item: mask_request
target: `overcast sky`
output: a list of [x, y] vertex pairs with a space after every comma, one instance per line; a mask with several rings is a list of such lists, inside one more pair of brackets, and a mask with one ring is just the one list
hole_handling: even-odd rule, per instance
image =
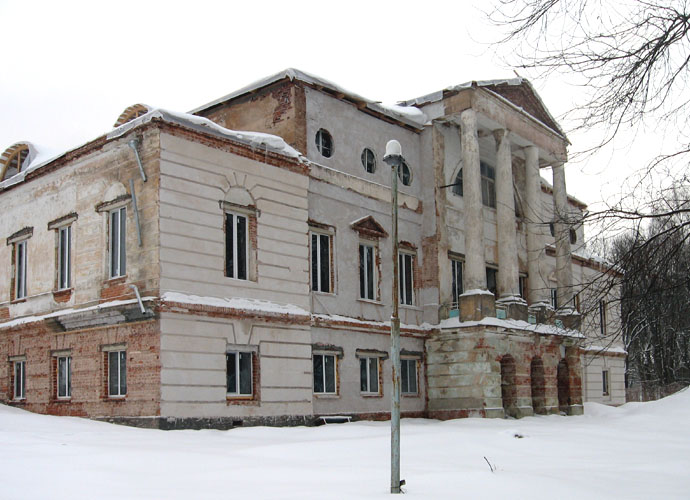
[[[422, 95], [470, 80], [515, 77], [513, 70], [501, 61], [490, 42], [500, 39], [500, 32], [490, 25], [481, 9], [490, 9], [491, 1], [358, 1], [336, 2], [287, 0], [254, 2], [212, 1], [161, 2], [121, 0], [113, 3], [64, 1], [41, 2], [0, 0], [0, 43], [3, 67], [0, 77], [0, 151], [21, 140], [59, 151], [74, 147], [107, 132], [127, 105], [142, 103], [184, 112], [290, 66], [321, 76], [365, 97], [389, 103]], [[573, 195], [593, 205], [621, 178], [610, 174], [615, 165], [622, 163], [618, 153], [609, 151], [588, 162], [571, 162], [566, 166], [568, 189]], [[553, 115], [558, 118], [577, 100], [578, 90], [555, 77], [545, 81], [522, 71], [520, 75], [529, 77]], [[572, 152], [585, 147], [593, 138], [569, 133]], [[498, 47], [499, 55], [510, 55], [509, 47]], [[566, 132], [572, 124], [560, 121]]]

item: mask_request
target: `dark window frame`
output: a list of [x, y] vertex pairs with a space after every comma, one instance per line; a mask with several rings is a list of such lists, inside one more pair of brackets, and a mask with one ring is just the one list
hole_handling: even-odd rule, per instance
[[[419, 395], [418, 366], [419, 360], [415, 358], [401, 358], [401, 393], [407, 395]], [[414, 381], [414, 389], [413, 391], [410, 382]], [[413, 370], [410, 370], [410, 362], [412, 365]]]
[[316, 132], [315, 139], [316, 146], [318, 151], [323, 157], [328, 158], [332, 157], [334, 152], [333, 141], [332, 135], [325, 129], [321, 128]]
[[241, 280], [249, 280], [250, 258], [250, 219], [247, 214], [230, 211], [224, 211], [224, 218], [225, 242], [225, 276], [229, 278]]
[[[313, 393], [320, 395], [337, 395], [338, 391], [338, 378], [337, 355], [333, 353], [313, 353], [312, 357], [313, 367]], [[332, 380], [329, 379], [332, 375]]]
[[310, 257], [311, 289], [313, 291], [324, 293], [333, 293], [333, 273], [332, 258], [333, 252], [332, 235], [326, 233], [315, 231], [310, 231]]
[[[254, 384], [254, 355], [253, 351], [232, 350], [226, 352], [226, 393], [228, 397], [252, 397], [255, 391]], [[231, 365], [231, 358], [233, 360]]]

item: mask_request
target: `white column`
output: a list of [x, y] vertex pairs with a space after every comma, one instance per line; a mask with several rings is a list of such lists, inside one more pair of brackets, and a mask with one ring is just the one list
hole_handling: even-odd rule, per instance
[[568, 205], [565, 178], [564, 165], [561, 163], [552, 165], [553, 177], [554, 220], [556, 247], [556, 265], [557, 293], [559, 308], [567, 306], [572, 298], [572, 259], [569, 234], [570, 228], [570, 213]]
[[474, 109], [467, 109], [461, 113], [461, 141], [463, 168], [464, 229], [465, 235], [465, 283], [468, 290], [480, 289], [486, 290], [486, 276], [484, 252], [484, 231], [483, 210], [481, 196], [481, 185], [480, 162], [476, 115]]
[[494, 131], [497, 149], [496, 162], [496, 194], [497, 228], [498, 260], [499, 265], [497, 287], [498, 297], [503, 298], [519, 296], [519, 273], [517, 251], [515, 210], [514, 205], [514, 196], [511, 148], [507, 130], [502, 129]]
[[534, 146], [529, 146], [525, 148], [526, 172], [526, 202], [527, 206], [524, 214], [527, 220], [527, 252], [528, 266], [529, 298], [530, 304], [549, 303], [547, 276], [545, 271], [542, 267], [542, 262], [545, 256], [545, 247], [542, 229], [546, 222], [543, 215], [541, 188], [541, 180], [538, 161], [539, 149]]

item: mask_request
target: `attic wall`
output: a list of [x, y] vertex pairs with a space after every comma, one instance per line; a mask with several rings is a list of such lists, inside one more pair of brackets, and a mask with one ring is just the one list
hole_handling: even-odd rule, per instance
[[292, 82], [282, 81], [249, 95], [199, 113], [199, 115], [206, 117], [226, 128], [233, 130], [242, 130], [268, 133], [282, 137], [288, 144], [306, 155], [306, 129], [305, 114], [306, 110], [304, 88]]

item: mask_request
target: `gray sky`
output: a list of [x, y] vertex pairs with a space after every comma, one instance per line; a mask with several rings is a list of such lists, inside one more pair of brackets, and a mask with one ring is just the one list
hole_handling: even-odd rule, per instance
[[[345, 2], [303, 1], [219, 2], [200, 0], [189, 2], [120, 1], [111, 3], [70, 1], [48, 2], [0, 0], [0, 19], [4, 20], [0, 36], [4, 69], [0, 75], [0, 151], [24, 139], [57, 151], [74, 147], [107, 132], [125, 107], [138, 102], [184, 112], [290, 66], [321, 76], [365, 97], [389, 103], [414, 97], [470, 80], [515, 77], [513, 70], [502, 63], [488, 43], [500, 39], [500, 33], [486, 21], [481, 9], [490, 9], [491, 1], [351, 1]], [[571, 161], [566, 169], [569, 192], [591, 205], [607, 195], [621, 177], [611, 173], [621, 154], [620, 146], [584, 163]], [[521, 76], [528, 76], [557, 120], [572, 104], [579, 92], [555, 77], [544, 81], [522, 71]], [[573, 151], [587, 146], [596, 136], [596, 130], [588, 136], [569, 134]], [[560, 121], [566, 132], [572, 124]], [[501, 54], [510, 54], [510, 48], [502, 47]]]

